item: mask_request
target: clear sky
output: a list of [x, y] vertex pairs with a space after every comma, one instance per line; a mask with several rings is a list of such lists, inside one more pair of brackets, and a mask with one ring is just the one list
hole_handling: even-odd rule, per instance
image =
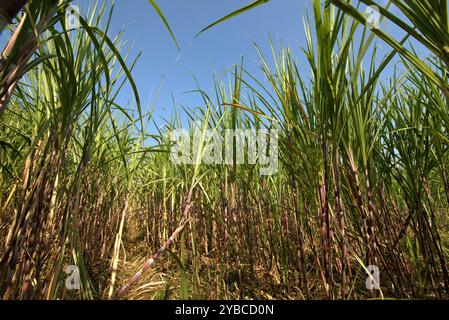
[[[211, 94], [213, 86], [213, 73], [224, 79], [225, 72], [240, 62], [243, 55], [246, 70], [260, 76], [258, 64], [260, 58], [254, 46], [256, 42], [266, 55], [270, 56], [270, 34], [277, 48], [292, 47], [294, 58], [305, 62], [299, 64], [304, 71], [304, 78], [309, 78], [307, 63], [300, 49], [305, 46], [305, 39], [302, 19], [311, 13], [312, 0], [274, 0], [212, 28], [198, 38], [194, 37], [196, 33], [212, 22], [253, 0], [160, 0], [156, 1], [166, 16], [181, 46], [181, 53], [178, 52], [169, 34], [160, 19], [147, 0], [116, 0], [110, 35], [124, 29], [123, 39], [129, 41], [125, 49], [131, 49], [132, 57], [141, 52], [142, 56], [132, 72], [137, 85], [144, 109], [154, 102], [159, 88], [160, 93], [156, 103], [155, 116], [157, 120], [170, 117], [173, 110], [173, 97], [178, 109], [180, 105], [190, 108], [201, 106], [201, 97], [196, 93], [187, 92], [196, 89], [194, 77], [198, 80], [200, 87], [205, 91]], [[121, 95], [119, 103], [129, 105], [133, 100], [132, 94], [128, 87]], [[79, 5], [81, 12], [86, 12], [92, 0], [74, 0], [73, 4]], [[380, 58], [389, 52], [389, 47], [384, 44], [379, 53]], [[386, 31], [398, 36], [395, 29]], [[388, 0], [379, 0], [383, 4]]]
[[[307, 0], [275, 0], [215, 27], [195, 39], [195, 34], [210, 23], [249, 2], [251, 0], [169, 0], [157, 1], [170, 23], [181, 46], [180, 55], [160, 19], [147, 0], [116, 0], [111, 34], [125, 28], [124, 38], [132, 45], [133, 55], [142, 51], [142, 55], [133, 73], [143, 105], [148, 105], [153, 102], [156, 92], [162, 83], [162, 88], [156, 104], [156, 116], [168, 117], [173, 111], [172, 95], [174, 96], [176, 104], [191, 107], [199, 106], [202, 102], [198, 94], [185, 92], [196, 89], [194, 76], [198, 79], [201, 88], [208, 92], [212, 92], [212, 80], [213, 72], [222, 77], [225, 71], [241, 61], [241, 57], [244, 56], [246, 68], [251, 72], [258, 72], [258, 54], [254, 46], [254, 42], [261, 46], [262, 50], [269, 54], [269, 34], [279, 46], [292, 46], [298, 50], [305, 44], [302, 19], [311, 6], [311, 2]], [[81, 12], [86, 11], [90, 0], [75, 0], [73, 4], [79, 4]], [[131, 102], [132, 97], [129, 91], [126, 92]], [[123, 96], [121, 102], [126, 103]]]
[[[125, 50], [131, 50], [131, 57], [135, 57], [138, 53], [142, 54], [132, 73], [138, 88], [143, 108], [147, 108], [154, 103], [158, 92], [155, 111], [156, 120], [169, 117], [173, 112], [173, 98], [179, 111], [181, 105], [192, 109], [201, 105], [202, 100], [198, 93], [187, 93], [197, 88], [193, 77], [198, 80], [200, 87], [208, 93], [212, 93], [214, 71], [220, 79], [227, 80], [224, 76], [235, 64], [239, 64], [243, 56], [245, 69], [263, 81], [258, 64], [260, 59], [254, 45], [255, 42], [267, 57], [271, 57], [270, 35], [277, 49], [291, 47], [293, 56], [299, 63], [304, 80], [310, 77], [306, 60], [300, 49], [306, 46], [302, 19], [312, 12], [312, 0], [274, 0], [212, 28], [195, 39], [195, 34], [210, 23], [254, 0], [156, 0], [169, 22], [180, 44], [181, 50], [179, 54], [167, 30], [148, 0], [115, 0], [110, 37], [124, 29], [123, 40], [128, 41]], [[133, 104], [133, 95], [129, 87], [120, 94], [119, 103], [124, 106]], [[81, 13], [86, 13], [93, 0], [73, 0], [73, 4], [79, 5]], [[397, 38], [400, 38], [392, 23], [383, 26]], [[391, 51], [385, 43], [379, 51], [379, 59]], [[6, 39], [2, 34], [0, 42], [3, 46]], [[389, 0], [378, 0], [383, 6]], [[113, 3], [109, 0], [97, 0], [101, 2]]]

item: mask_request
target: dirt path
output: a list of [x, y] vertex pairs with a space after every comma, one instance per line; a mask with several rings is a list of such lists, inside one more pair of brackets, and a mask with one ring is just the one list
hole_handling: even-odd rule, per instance
[[[125, 250], [125, 255], [122, 250], [120, 265], [118, 272], [119, 281], [116, 290], [119, 290], [122, 285], [139, 270], [152, 253], [150, 249], [145, 243], [145, 238], [138, 222], [134, 215], [131, 215], [126, 222], [123, 240], [123, 246]], [[156, 269], [151, 269], [147, 271], [123, 298], [126, 299], [136, 300], [161, 299], [164, 297], [164, 293], [166, 286], [165, 275]]]

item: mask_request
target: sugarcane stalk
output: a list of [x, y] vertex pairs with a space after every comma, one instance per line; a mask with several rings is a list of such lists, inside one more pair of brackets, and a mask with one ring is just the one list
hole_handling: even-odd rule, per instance
[[[125, 204], [123, 209], [118, 232], [115, 239], [114, 248], [114, 252], [112, 257], [111, 266], [111, 276], [109, 289], [107, 293], [107, 298], [109, 299], [112, 297], [116, 280], [118, 263], [119, 263], [120, 249], [120, 245], [122, 242], [123, 231], [129, 203], [129, 195], [127, 195], [125, 200]], [[104, 295], [106, 298], [106, 290]]]
[[25, 4], [27, 4], [29, 0], [2, 0], [2, 2], [0, 2], [0, 34], [1, 36], [3, 30], [6, 26], [7, 24], [11, 23], [14, 18], [18, 14]]
[[178, 235], [182, 233], [188, 224], [190, 220], [190, 210], [192, 206], [192, 196], [193, 190], [190, 190], [187, 200], [184, 205], [183, 213], [183, 217], [178, 227], [169, 238], [158, 251], [153, 254], [145, 263], [138, 272], [135, 273], [119, 291], [117, 294], [117, 298], [120, 298], [129, 291], [129, 290], [141, 277], [149, 268], [153, 266], [158, 259], [170, 246], [174, 242]]

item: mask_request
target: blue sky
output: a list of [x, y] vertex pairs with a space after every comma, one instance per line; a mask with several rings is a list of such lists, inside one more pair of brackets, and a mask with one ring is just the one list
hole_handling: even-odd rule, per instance
[[[204, 91], [212, 92], [212, 79], [214, 71], [220, 77], [235, 64], [244, 56], [245, 66], [250, 72], [258, 72], [258, 54], [254, 46], [254, 41], [269, 55], [269, 34], [278, 46], [291, 46], [298, 49], [305, 44], [302, 19], [311, 5], [310, 1], [300, 0], [275, 0], [211, 29], [196, 39], [195, 34], [210, 23], [249, 2], [249, 0], [173, 0], [157, 1], [169, 21], [181, 46], [181, 50], [179, 54], [169, 34], [156, 13], [147, 0], [116, 0], [111, 35], [124, 28], [124, 37], [132, 48], [133, 55], [142, 52], [141, 57], [133, 72], [143, 105], [146, 106], [153, 102], [158, 89], [162, 85], [155, 112], [155, 117], [169, 117], [173, 110], [172, 94], [176, 103], [190, 108], [202, 105], [198, 94], [185, 92], [196, 89], [194, 75]], [[79, 4], [82, 12], [88, 9], [89, 0], [75, 0], [73, 4]], [[119, 101], [124, 104], [133, 99], [130, 91], [126, 90]]]
[[[190, 108], [201, 106], [202, 98], [196, 93], [187, 92], [196, 89], [194, 77], [198, 80], [200, 87], [210, 94], [213, 88], [213, 76], [214, 72], [225, 81], [225, 72], [230, 70], [234, 64], [239, 64], [243, 55], [245, 67], [249, 72], [261, 78], [258, 63], [260, 59], [254, 46], [255, 42], [267, 56], [271, 55], [269, 35], [277, 48], [292, 47], [294, 58], [300, 61], [304, 80], [309, 77], [308, 66], [300, 48], [306, 46], [302, 19], [311, 12], [312, 0], [274, 0], [231, 20], [212, 28], [198, 38], [194, 37], [197, 32], [212, 22], [253, 0], [156, 0], [169, 21], [181, 46], [181, 53], [178, 52], [170, 36], [160, 19], [147, 0], [116, 0], [110, 36], [124, 29], [123, 39], [127, 41], [126, 49], [131, 50], [131, 56], [136, 56], [140, 51], [142, 55], [132, 73], [136, 82], [142, 103], [144, 108], [148, 107], [155, 101], [157, 93], [160, 92], [156, 102], [155, 115], [156, 119], [169, 118], [173, 111], [173, 97], [179, 111], [181, 105]], [[133, 104], [132, 91], [127, 87], [120, 96], [119, 103], [124, 106]], [[82, 13], [87, 11], [92, 0], [74, 0], [73, 4], [78, 5]], [[381, 58], [390, 51], [387, 45], [383, 45], [378, 53]], [[391, 26], [383, 26], [398, 39], [400, 33]], [[392, 70], [390, 66], [386, 71], [385, 77]], [[388, 0], [378, 0], [383, 4]]]
[[[239, 64], [243, 55], [245, 67], [250, 73], [261, 76], [258, 65], [260, 58], [254, 46], [255, 42], [269, 58], [271, 52], [269, 39], [270, 35], [277, 48], [292, 47], [294, 58], [305, 62], [300, 64], [305, 80], [309, 77], [307, 64], [300, 50], [305, 44], [303, 19], [307, 14], [311, 14], [312, 0], [274, 0], [211, 29], [197, 38], [194, 37], [197, 32], [212, 22], [250, 2], [250, 0], [163, 0], [157, 1], [172, 27], [181, 47], [181, 53], [178, 52], [170, 36], [160, 19], [147, 0], [116, 0], [111, 33], [124, 29], [124, 39], [128, 41], [133, 56], [142, 51], [142, 55], [133, 72], [143, 106], [148, 106], [155, 101], [156, 95], [160, 92], [156, 102], [155, 117], [158, 123], [161, 117], [168, 118], [173, 114], [173, 98], [179, 111], [181, 105], [191, 109], [201, 105], [202, 100], [199, 94], [187, 92], [196, 89], [194, 77], [198, 80], [200, 87], [208, 93], [212, 93], [214, 72], [225, 80], [225, 72], [231, 69], [234, 64]], [[125, 90], [120, 97], [120, 103], [126, 105], [133, 101], [131, 90]], [[81, 12], [86, 11], [91, 0], [75, 0], [73, 4], [79, 4]], [[389, 47], [384, 44], [377, 54], [381, 57], [389, 52]], [[385, 27], [397, 37], [399, 33], [395, 30]]]

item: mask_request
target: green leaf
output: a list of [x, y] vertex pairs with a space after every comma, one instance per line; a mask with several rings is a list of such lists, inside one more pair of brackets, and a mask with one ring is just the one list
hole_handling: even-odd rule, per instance
[[266, 3], [272, 0], [256, 0], [233, 12], [214, 22], [209, 25], [200, 31], [195, 37], [197, 37], [204, 32], [213, 27], [223, 22], [239, 15], [258, 6]]
[[178, 50], [179, 51], [180, 51], [180, 47], [178, 42], [175, 36], [173, 31], [163, 13], [159, 7], [155, 2], [154, 0], [149, 0], [149, 1], [152, 6], [156, 11], [163, 22], [165, 26], [169, 32]]

